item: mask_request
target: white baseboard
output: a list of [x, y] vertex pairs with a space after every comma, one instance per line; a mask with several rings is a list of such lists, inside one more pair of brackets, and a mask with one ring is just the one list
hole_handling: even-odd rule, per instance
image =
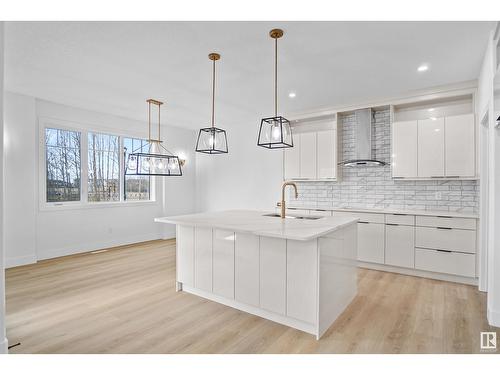
[[33, 264], [37, 262], [37, 258], [35, 254], [24, 256], [19, 257], [7, 258], [6, 256], [5, 263], [5, 269], [29, 264]]
[[496, 311], [488, 309], [487, 312], [487, 316], [488, 324], [495, 327], [500, 327], [500, 311]]
[[158, 232], [145, 234], [106, 241], [93, 242], [55, 249], [38, 253], [38, 260], [42, 260], [88, 252], [99, 250], [107, 248], [132, 244], [141, 242], [162, 239], [162, 233]]
[[8, 342], [7, 338], [2, 338], [4, 339], [0, 340], [0, 354], [7, 354], [8, 352]]

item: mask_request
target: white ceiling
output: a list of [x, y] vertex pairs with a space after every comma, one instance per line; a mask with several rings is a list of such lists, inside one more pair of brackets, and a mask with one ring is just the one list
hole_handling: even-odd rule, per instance
[[[273, 115], [273, 43], [267, 34], [271, 28], [280, 27], [286, 31], [279, 43], [280, 107], [283, 115], [321, 108], [352, 104], [372, 99], [395, 96], [412, 90], [476, 79], [478, 75], [489, 32], [494, 24], [489, 22], [197, 22], [8, 22], [6, 28], [6, 89], [62, 103], [137, 119], [146, 119], [146, 98], [152, 97], [165, 100], [167, 104], [162, 118], [171, 125], [192, 128], [208, 126], [210, 120], [211, 66], [207, 56], [212, 50], [221, 53], [222, 58], [218, 64], [217, 126], [222, 126], [258, 123], [261, 117]], [[416, 70], [423, 61], [430, 64], [430, 71], [418, 74]], [[290, 91], [298, 93], [295, 99], [287, 98]]]

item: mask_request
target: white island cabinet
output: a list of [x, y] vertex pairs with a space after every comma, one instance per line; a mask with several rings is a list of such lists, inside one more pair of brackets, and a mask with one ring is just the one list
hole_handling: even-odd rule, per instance
[[312, 334], [319, 339], [356, 295], [357, 219], [350, 217], [318, 217], [310, 219], [272, 217], [266, 212], [237, 210], [221, 212], [180, 216], [154, 219], [155, 221], [177, 225], [176, 251], [177, 281], [177, 290], [191, 293]]

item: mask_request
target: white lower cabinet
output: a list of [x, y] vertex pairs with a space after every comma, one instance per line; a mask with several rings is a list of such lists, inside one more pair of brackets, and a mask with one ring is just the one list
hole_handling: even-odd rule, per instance
[[468, 253], [476, 253], [476, 231], [450, 228], [444, 227], [443, 228], [439, 227], [434, 228], [430, 227], [416, 227], [416, 247], [432, 249], [445, 250]]
[[235, 246], [235, 299], [240, 302], [246, 303], [255, 306], [259, 306], [259, 268], [260, 264], [259, 245], [259, 237], [251, 234], [236, 233]]
[[415, 267], [419, 269], [434, 272], [450, 274], [468, 277], [475, 277], [475, 255], [448, 251], [424, 249], [416, 248], [415, 253]]
[[194, 284], [196, 288], [206, 291], [212, 292], [212, 228], [205, 228], [195, 227], [194, 232]]
[[385, 264], [395, 266], [410, 268], [414, 268], [414, 256], [415, 248], [414, 233], [415, 229], [413, 226], [409, 226], [396, 224], [386, 224], [385, 231]]
[[218, 229], [214, 229], [213, 234], [213, 293], [230, 299], [234, 299], [235, 271], [235, 236], [234, 232]]
[[366, 262], [384, 264], [384, 246], [385, 248], [384, 224], [378, 223], [358, 222], [358, 260]]
[[282, 239], [267, 237], [260, 237], [260, 307], [269, 311], [285, 315], [286, 311], [286, 240]]
[[307, 241], [308, 242], [288, 240], [287, 243], [286, 269], [287, 289], [287, 308], [286, 312], [287, 316], [306, 322], [311, 323], [315, 322], [317, 313], [316, 308], [318, 261], [317, 244], [317, 240]]
[[189, 286], [194, 286], [194, 227], [177, 225], [176, 228], [176, 257], [177, 277], [177, 281], [185, 284]]

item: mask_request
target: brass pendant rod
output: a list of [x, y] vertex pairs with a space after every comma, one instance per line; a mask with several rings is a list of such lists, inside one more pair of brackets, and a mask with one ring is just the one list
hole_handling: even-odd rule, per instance
[[213, 71], [212, 90], [212, 127], [214, 127], [215, 121], [215, 83], [216, 69], [215, 65], [216, 63], [216, 59], [213, 59]]
[[275, 117], [277, 117], [278, 109], [277, 89], [278, 71], [277, 67], [278, 63], [278, 38], [275, 38], [275, 75], [275, 99], [274, 97], [275, 105]]
[[161, 141], [161, 137], [160, 132], [161, 131], [160, 124], [161, 105], [158, 105], [158, 141]]

